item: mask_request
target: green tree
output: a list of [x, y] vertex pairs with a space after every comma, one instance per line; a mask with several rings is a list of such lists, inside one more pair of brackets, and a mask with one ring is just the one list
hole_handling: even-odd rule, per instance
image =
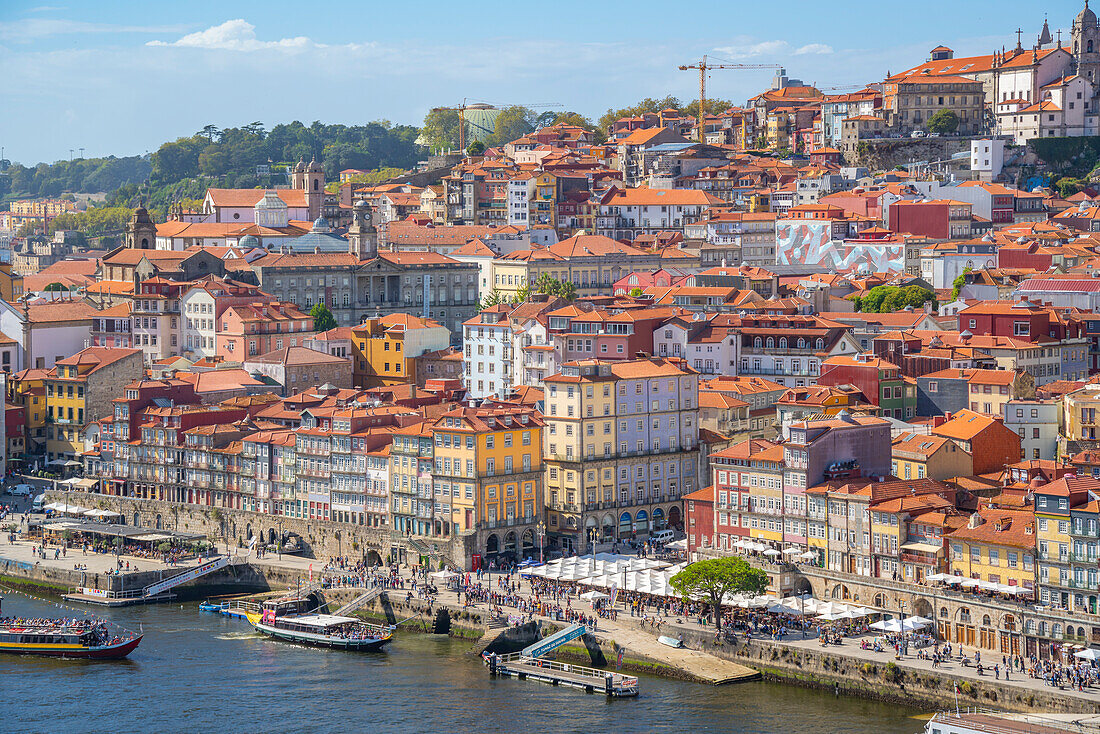
[[[735, 105], [732, 101], [724, 99], [708, 99], [706, 103], [706, 115], [719, 115]], [[681, 108], [681, 113], [686, 116], [692, 116], [698, 118], [699, 101], [695, 100]]]
[[483, 311], [493, 307], [504, 302], [504, 297], [500, 292], [500, 291], [494, 288], [477, 302], [477, 311]]
[[485, 144], [480, 141], [476, 140], [468, 144], [466, 151], [467, 156], [475, 157], [484, 155], [486, 148]]
[[534, 130], [537, 122], [538, 115], [532, 110], [526, 107], [515, 105], [502, 109], [495, 120], [493, 133], [484, 140], [487, 147], [501, 146], [526, 135]]
[[960, 295], [961, 289], [965, 284], [965, 274], [972, 271], [972, 266], [966, 266], [961, 274], [954, 279], [952, 289], [952, 300], [957, 300]]
[[527, 283], [519, 287], [511, 300], [512, 304], [518, 305], [527, 301], [531, 292], [531, 288]]
[[633, 106], [617, 109], [608, 109], [602, 117], [597, 122], [599, 128], [606, 131], [617, 120], [624, 117], [638, 116], [647, 113], [658, 113], [666, 109], [673, 109], [679, 112], [683, 110], [683, 106], [679, 99], [671, 95], [661, 99], [645, 98]]
[[928, 132], [944, 134], [949, 134], [955, 132], [958, 128], [960, 123], [960, 119], [954, 111], [947, 109], [941, 109], [930, 117], [926, 125]]
[[721, 604], [724, 597], [735, 594], [747, 594], [760, 595], [767, 589], [768, 579], [766, 572], [753, 567], [742, 558], [736, 557], [722, 557], [694, 562], [672, 577], [669, 582], [673, 589], [686, 601], [695, 598], [701, 598], [708, 602], [713, 610], [717, 628], [721, 628]]
[[311, 308], [309, 314], [314, 320], [314, 331], [319, 332], [327, 331], [336, 327], [337, 323], [332, 313], [324, 302], [319, 302]]
[[534, 287], [535, 291], [539, 293], [555, 296], [571, 301], [576, 298], [576, 287], [574, 283], [566, 281], [561, 281], [554, 278], [544, 271], [536, 280]]
[[923, 308], [925, 303], [932, 302], [934, 307], [936, 300], [934, 291], [914, 285], [903, 287], [891, 286], [878, 286], [873, 288], [861, 297], [848, 297], [856, 303], [857, 310], [867, 313], [885, 313], [898, 311], [906, 307]]
[[644, 291], [639, 287], [634, 287], [629, 291], [629, 295], [636, 298], [644, 295]]
[[459, 142], [459, 128], [460, 120], [458, 111], [451, 109], [437, 109], [430, 112], [425, 116], [420, 132], [420, 137], [431, 150], [453, 150], [458, 148]]

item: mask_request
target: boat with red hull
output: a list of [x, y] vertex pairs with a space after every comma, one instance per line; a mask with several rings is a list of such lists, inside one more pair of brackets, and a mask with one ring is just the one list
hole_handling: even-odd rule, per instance
[[72, 659], [121, 659], [129, 655], [141, 642], [143, 635], [116, 636], [109, 632], [105, 623], [97, 621], [57, 619], [0, 619], [0, 653], [57, 657]]

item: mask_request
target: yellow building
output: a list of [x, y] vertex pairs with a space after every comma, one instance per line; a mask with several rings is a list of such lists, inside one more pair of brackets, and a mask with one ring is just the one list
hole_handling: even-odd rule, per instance
[[24, 294], [23, 276], [12, 272], [12, 267], [10, 263], [0, 263], [0, 299], [12, 304]]
[[903, 433], [892, 441], [892, 473], [897, 477], [903, 479], [924, 479], [943, 480], [960, 476], [969, 476], [973, 474], [973, 460], [971, 455], [949, 439], [939, 436], [908, 433]]
[[543, 522], [542, 419], [534, 409], [459, 407], [443, 413], [433, 424], [434, 456], [433, 481], [439, 518], [449, 522], [453, 533], [477, 533], [477, 554], [486, 562], [497, 560], [516, 562], [536, 555], [545, 531]]
[[10, 402], [25, 409], [26, 454], [31, 455], [40, 453], [45, 449], [47, 408], [45, 381], [49, 371], [39, 368], [31, 368], [15, 373], [9, 382]]
[[57, 361], [44, 378], [46, 393], [46, 461], [76, 460], [83, 451], [83, 428], [90, 422], [113, 415], [112, 400], [122, 394], [126, 385], [141, 377], [143, 370], [142, 350], [121, 348], [89, 347], [68, 358]]
[[749, 512], [744, 514], [743, 523], [747, 520], [750, 529], [749, 536], [755, 539], [779, 544], [783, 541], [784, 507], [783, 476], [785, 466], [783, 445], [769, 447], [750, 456], [751, 468], [749, 477], [750, 495]]
[[387, 315], [377, 319], [370, 319], [350, 329], [353, 355], [353, 380], [355, 385], [361, 387], [375, 387], [416, 382], [415, 358], [427, 352], [436, 351], [447, 348], [450, 341], [450, 331], [439, 322], [401, 313]]

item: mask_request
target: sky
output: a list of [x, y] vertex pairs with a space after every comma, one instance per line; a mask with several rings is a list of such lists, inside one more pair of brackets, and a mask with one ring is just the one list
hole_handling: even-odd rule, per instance
[[[783, 65], [790, 76], [825, 88], [864, 84], [921, 63], [935, 45], [946, 44], [960, 56], [1015, 46], [1017, 27], [1023, 27], [1025, 48], [1035, 41], [1047, 13], [1052, 33], [1061, 27], [1064, 39], [1084, 0], [864, 2], [695, 0], [589, 0], [441, 2], [435, 0], [265, 1], [0, 0], [1, 144], [6, 158], [25, 164], [63, 159], [83, 147], [86, 157], [152, 153], [162, 142], [193, 134], [207, 124], [228, 127], [260, 121], [269, 126], [294, 120], [355, 124], [378, 120], [418, 125], [430, 107], [460, 104], [463, 98], [495, 104], [553, 104], [596, 118], [609, 109], [671, 94], [685, 101], [697, 98], [698, 72], [677, 69], [708, 55], [712, 62]], [[772, 70], [712, 71], [707, 96], [743, 102], [768, 86]]]

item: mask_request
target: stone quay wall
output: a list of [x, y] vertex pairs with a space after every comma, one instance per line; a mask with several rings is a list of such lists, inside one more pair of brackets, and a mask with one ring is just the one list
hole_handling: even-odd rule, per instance
[[421, 556], [428, 556], [431, 567], [439, 568], [441, 564], [466, 569], [475, 541], [474, 535], [449, 538], [406, 538], [389, 530], [318, 519], [297, 518], [216, 507], [108, 495], [67, 493], [47, 491], [47, 502], [68, 501], [118, 512], [123, 516], [123, 522], [132, 526], [203, 534], [220, 548], [247, 548], [249, 538], [255, 536], [270, 544], [284, 533], [296, 533], [305, 543], [304, 556], [324, 560], [336, 556], [346, 556], [350, 559], [363, 559], [373, 565], [396, 559], [400, 563], [417, 564]]

